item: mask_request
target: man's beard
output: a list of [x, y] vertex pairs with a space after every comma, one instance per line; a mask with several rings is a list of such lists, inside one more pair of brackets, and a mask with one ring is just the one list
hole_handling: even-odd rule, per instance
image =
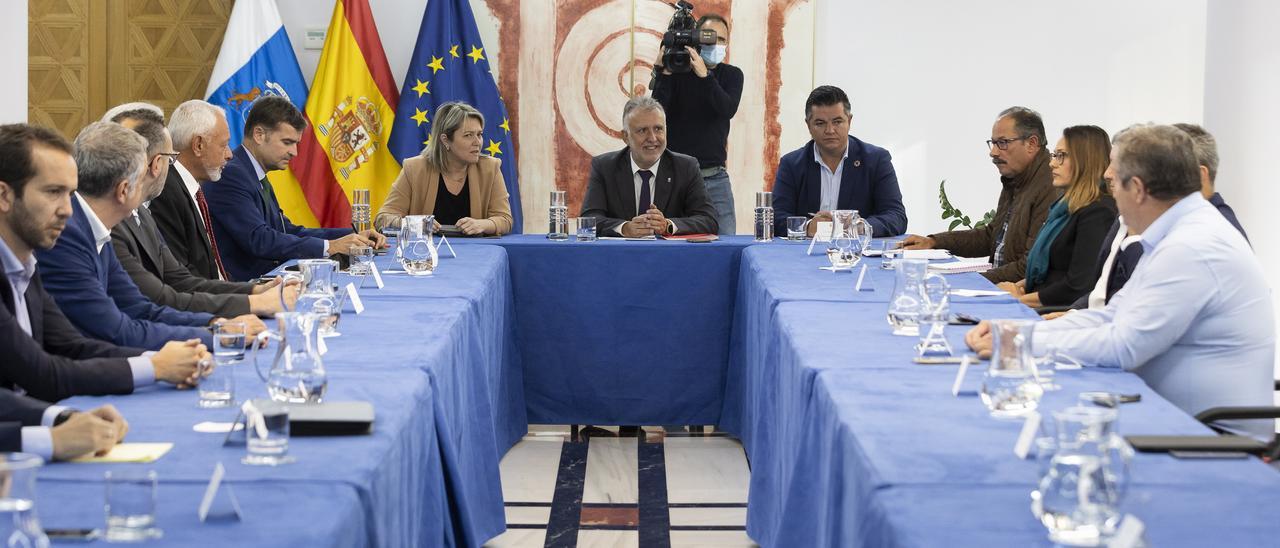
[[11, 227], [19, 238], [31, 249], [50, 249], [56, 241], [45, 243], [46, 232], [28, 211], [22, 200], [16, 200], [10, 217]]
[[209, 181], [214, 182], [219, 181], [225, 164], [215, 168], [205, 165], [205, 170]]

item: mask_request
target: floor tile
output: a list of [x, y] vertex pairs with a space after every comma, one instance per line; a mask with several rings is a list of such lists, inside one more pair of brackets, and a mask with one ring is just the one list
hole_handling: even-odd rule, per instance
[[551, 510], [550, 506], [542, 507], [530, 507], [508, 506], [505, 510], [507, 524], [520, 524], [525, 525], [529, 524], [544, 525], [548, 523]]
[[546, 529], [508, 529], [507, 531], [484, 544], [484, 548], [532, 548], [541, 547], [545, 544]]
[[757, 546], [744, 531], [670, 531], [671, 547], [753, 547]]
[[742, 507], [734, 508], [670, 508], [670, 526], [744, 526], [747, 508]]
[[578, 548], [639, 548], [639, 539], [637, 531], [588, 530], [583, 530], [578, 532]]
[[504, 457], [500, 463], [500, 470], [504, 500], [508, 502], [551, 502], [554, 493], [563, 440], [554, 438], [527, 438], [517, 443]]
[[669, 437], [664, 441], [668, 499], [672, 503], [746, 503], [749, 484], [749, 470], [741, 444], [732, 438], [712, 437], [703, 438], [695, 437], [685, 438]]
[[588, 446], [588, 456], [586, 470], [586, 479], [583, 496], [583, 503], [624, 503], [635, 504], [638, 500], [637, 478], [638, 474], [637, 440], [633, 438], [592, 438]]

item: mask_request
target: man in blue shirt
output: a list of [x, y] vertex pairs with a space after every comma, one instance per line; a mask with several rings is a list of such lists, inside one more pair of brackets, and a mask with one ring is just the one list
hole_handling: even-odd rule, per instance
[[[1137, 374], [1155, 391], [1191, 415], [1217, 406], [1266, 406], [1272, 404], [1275, 327], [1268, 281], [1244, 237], [1202, 196], [1198, 164], [1191, 137], [1173, 126], [1134, 126], [1115, 136], [1111, 163], [1105, 175], [1120, 212], [1132, 232], [1141, 235], [1142, 256], [1133, 275], [1102, 309], [1078, 311], [1035, 326], [1033, 348], [1060, 351], [1091, 365], [1122, 368]], [[1273, 421], [1224, 421], [1226, 428], [1265, 439], [1274, 437]], [[980, 351], [990, 349], [989, 325], [982, 324], [965, 335], [970, 347]]]

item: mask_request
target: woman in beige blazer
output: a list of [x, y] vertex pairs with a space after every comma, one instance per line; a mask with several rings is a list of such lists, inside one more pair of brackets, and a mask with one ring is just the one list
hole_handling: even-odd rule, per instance
[[457, 101], [443, 104], [437, 110], [428, 144], [421, 155], [406, 159], [401, 173], [395, 181], [375, 221], [375, 227], [397, 226], [404, 215], [435, 215], [438, 225], [454, 225], [466, 235], [501, 235], [511, 231], [512, 219], [509, 197], [500, 168], [500, 160], [481, 154], [484, 119], [482, 114], [472, 106]]

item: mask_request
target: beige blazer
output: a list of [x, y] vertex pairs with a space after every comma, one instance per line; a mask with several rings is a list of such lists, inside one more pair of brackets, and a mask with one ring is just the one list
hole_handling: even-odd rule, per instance
[[[374, 222], [376, 228], [397, 225], [404, 215], [428, 215], [433, 213], [439, 186], [440, 173], [422, 154], [405, 160], [401, 173], [394, 182]], [[467, 179], [470, 195], [470, 218], [485, 219], [495, 222], [498, 235], [509, 233], [513, 223], [508, 195], [500, 168], [500, 160], [487, 156], [481, 156], [478, 163], [468, 168]]]

